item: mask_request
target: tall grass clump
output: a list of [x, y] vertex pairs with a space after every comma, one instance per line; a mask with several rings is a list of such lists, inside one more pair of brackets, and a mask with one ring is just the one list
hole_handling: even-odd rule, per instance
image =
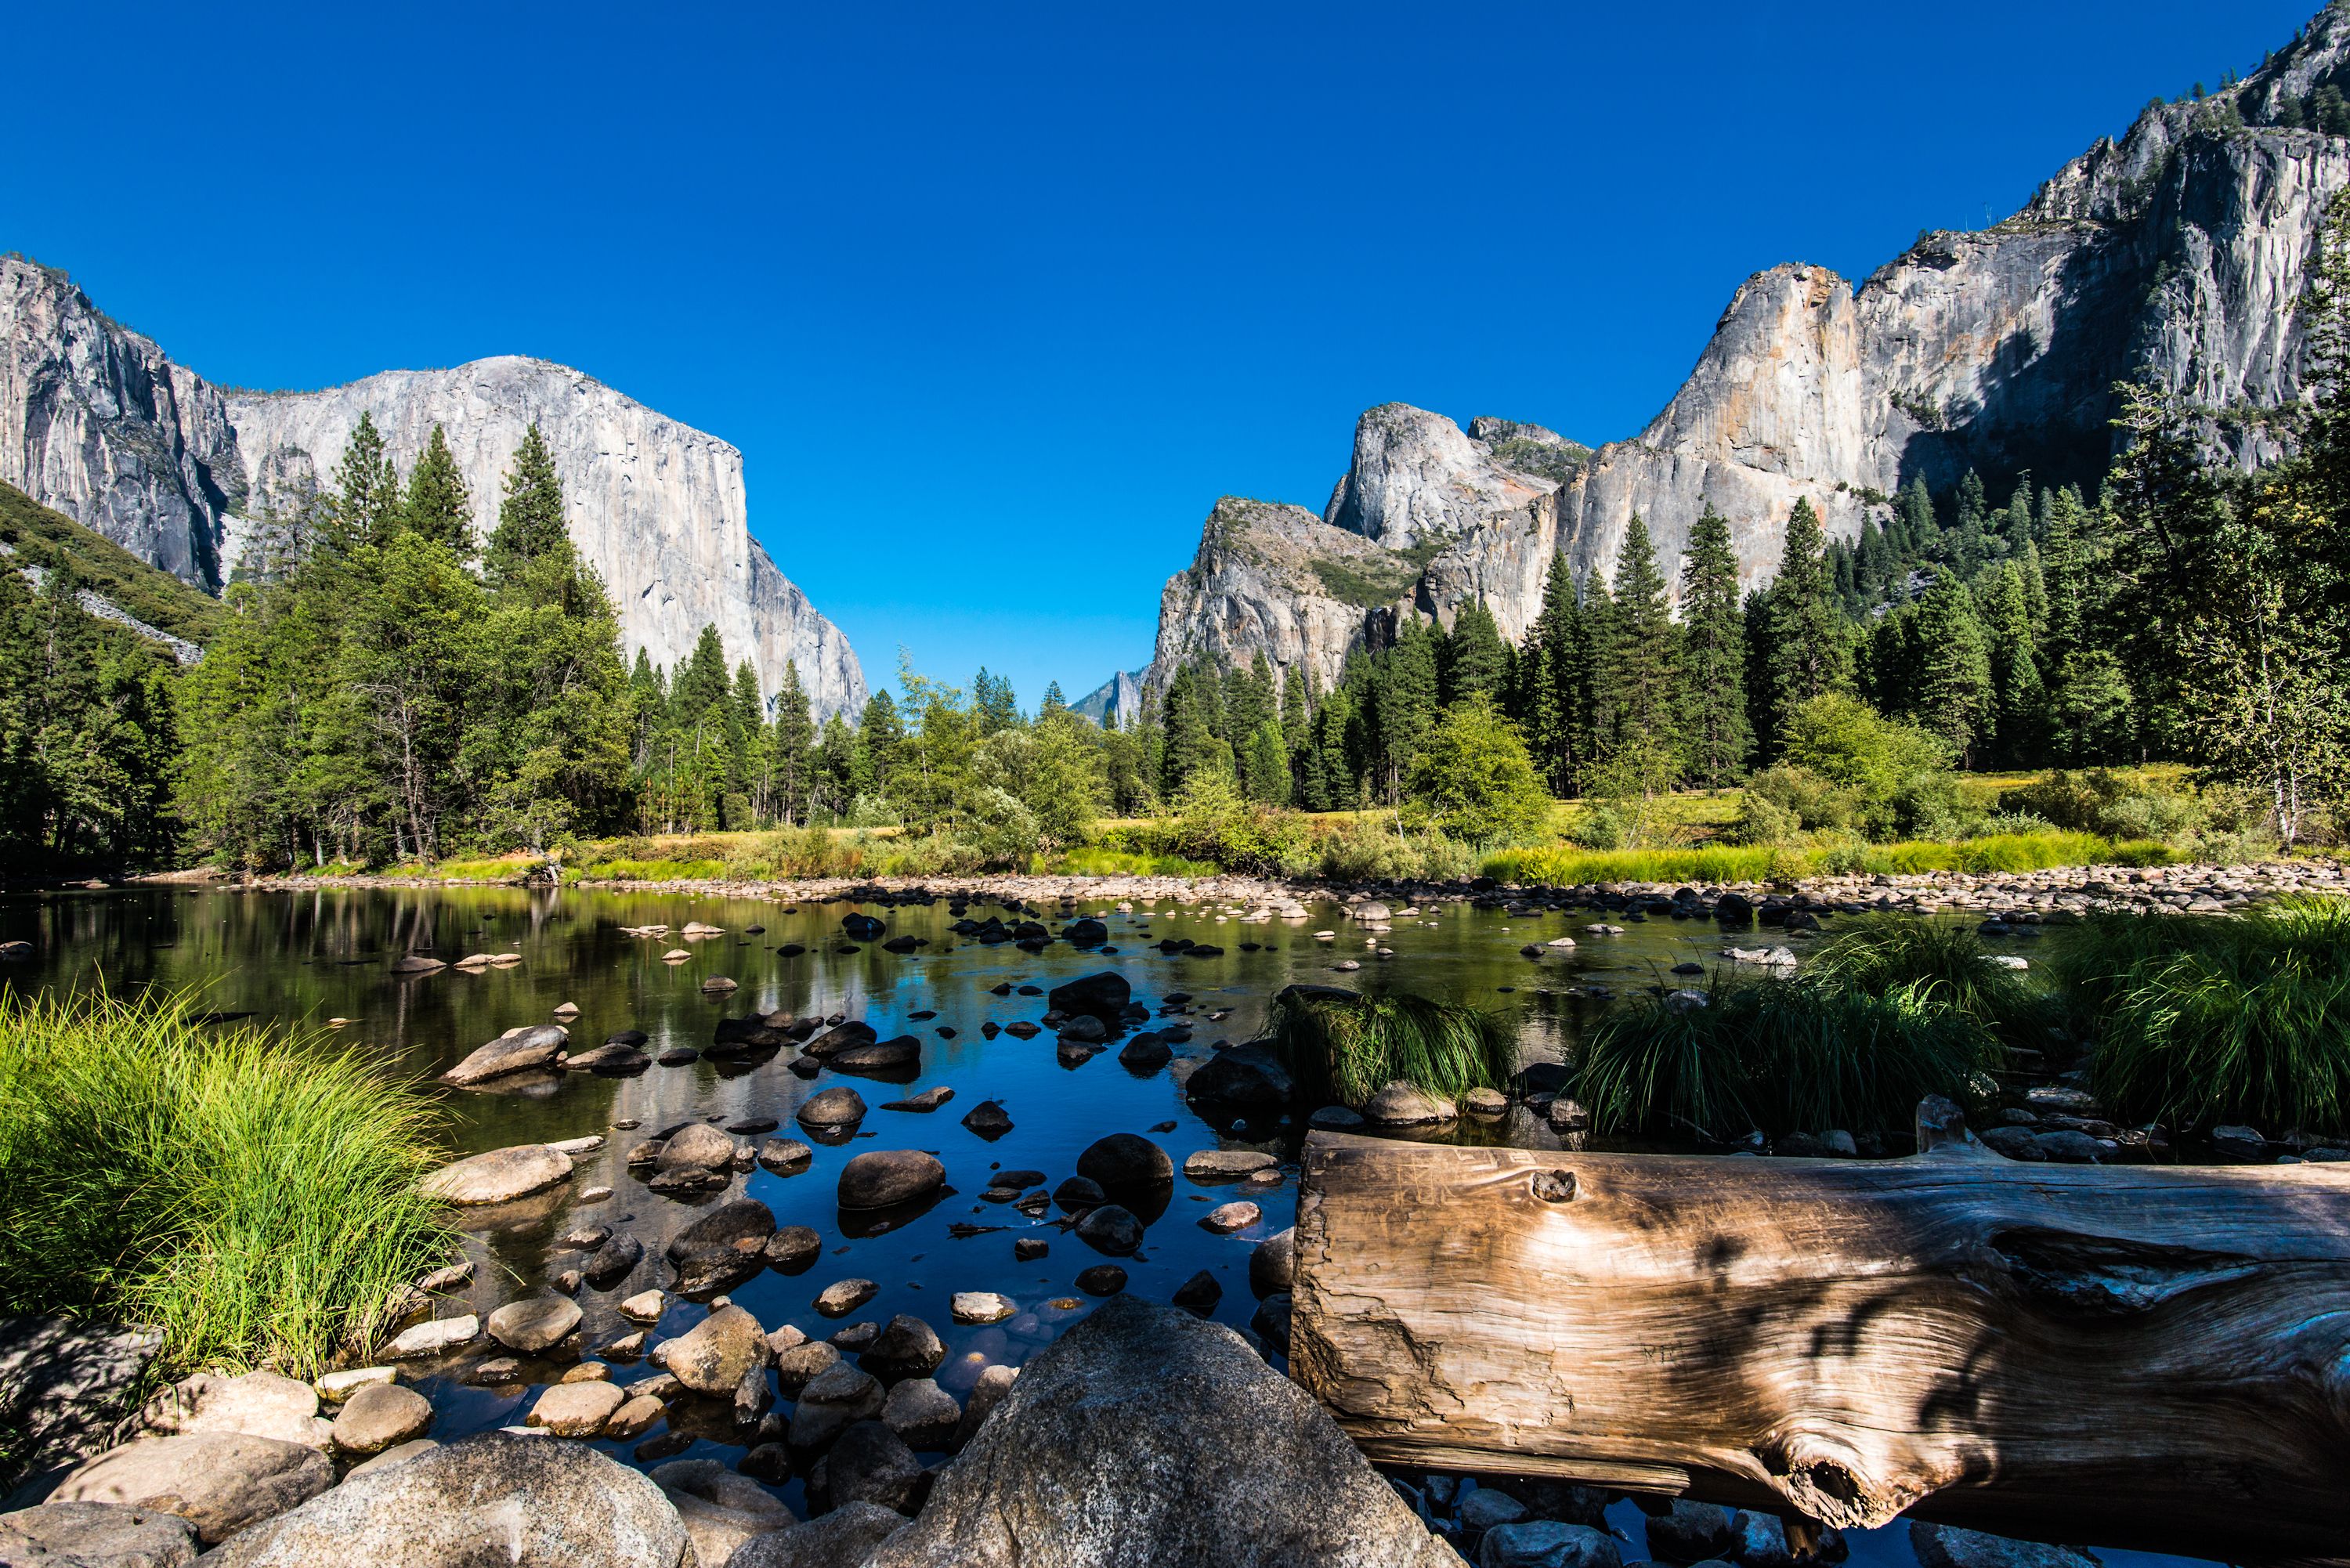
[[1710, 846], [1683, 848], [1591, 850], [1564, 846], [1506, 851], [1486, 859], [1483, 873], [1503, 882], [1562, 887], [1611, 881], [1684, 881], [1736, 882], [1762, 880], [1806, 869], [1800, 857], [1769, 846]]
[[1805, 979], [1735, 982], [1713, 991], [1706, 1006], [1687, 1006], [1664, 996], [1638, 999], [1607, 1014], [1584, 1045], [1575, 1090], [1602, 1131], [1674, 1131], [1727, 1139], [1757, 1128], [1773, 1135], [1832, 1129], [1888, 1130], [1907, 1125], [1918, 1100], [1932, 1093], [1977, 1103], [1988, 1089], [2001, 1047], [1982, 1023], [1938, 1000], [1929, 982], [1912, 981], [1878, 992]]
[[1276, 996], [1271, 1010], [1269, 1033], [1282, 1059], [1310, 1104], [1336, 1102], [1357, 1107], [1391, 1081], [1402, 1080], [1433, 1095], [1456, 1100], [1472, 1087], [1503, 1087], [1516, 1068], [1514, 1038], [1506, 1023], [1474, 1008], [1404, 994], [1370, 996], [1337, 988], [1290, 986]]
[[347, 1336], [374, 1331], [395, 1290], [445, 1256], [451, 1237], [416, 1183], [441, 1162], [430, 1106], [421, 1094], [314, 1037], [263, 1028], [202, 1025], [185, 996], [151, 1001], [47, 996], [0, 999], [0, 1312], [91, 1313], [151, 1324], [164, 1331], [163, 1368], [268, 1366], [299, 1377], [315, 1374]]
[[1950, 1008], [2013, 1044], [2040, 1044], [2060, 1012], [2051, 997], [2016, 971], [1994, 962], [1978, 932], [1958, 922], [1895, 915], [1863, 919], [1846, 926], [1813, 954], [1805, 976], [1810, 982], [1883, 996], [1904, 988], [1915, 990], [1920, 1001]]
[[2266, 1129], [2350, 1133], [2350, 899], [2290, 896], [2241, 917], [2108, 917], [2064, 932], [2052, 965], [2096, 1040], [2091, 1078], [2099, 1098], [2118, 1114], [2186, 1128], [2243, 1122]]

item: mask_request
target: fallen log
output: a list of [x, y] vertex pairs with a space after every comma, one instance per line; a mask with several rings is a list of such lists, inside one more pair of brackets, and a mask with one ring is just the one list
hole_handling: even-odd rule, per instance
[[2000, 1533], [2247, 1560], [2350, 1557], [2350, 1168], [2084, 1167], [2010, 1163], [1969, 1139], [1952, 1106], [1921, 1106], [1918, 1156], [1889, 1161], [1696, 1158], [1436, 1146], [1316, 1132], [1306, 1140], [1296, 1232], [1291, 1370], [1374, 1459], [1475, 1472], [1542, 1475], [1765, 1509], [1839, 1527], [1879, 1525], [1902, 1513]]

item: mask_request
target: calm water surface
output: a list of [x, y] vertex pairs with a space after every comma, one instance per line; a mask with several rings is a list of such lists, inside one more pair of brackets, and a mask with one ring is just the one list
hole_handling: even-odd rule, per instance
[[[1519, 1024], [1522, 1061], [1563, 1060], [1608, 992], [1705, 981], [1669, 975], [1678, 962], [1719, 963], [1722, 937], [1709, 921], [1606, 918], [1625, 934], [1590, 934], [1591, 913], [1522, 915], [1436, 904], [1379, 934], [1395, 957], [1378, 960], [1337, 905], [1311, 904], [1307, 919], [1259, 924], [1209, 906], [1073, 907], [1105, 919], [1115, 952], [980, 945], [955, 935], [949, 906], [779, 905], [696, 895], [486, 888], [255, 892], [154, 888], [0, 897], [0, 940], [32, 940], [39, 958], [0, 977], [6, 986], [192, 990], [213, 1012], [309, 1024], [348, 1018], [336, 1037], [428, 1082], [483, 1043], [572, 1002], [575, 1053], [619, 1030], [643, 1030], [649, 1053], [709, 1044], [719, 1018], [774, 1011], [862, 1018], [885, 1039], [910, 1033], [924, 1039], [922, 1070], [904, 1085], [789, 1072], [793, 1054], [652, 1068], [636, 1078], [567, 1073], [465, 1092], [434, 1085], [457, 1153], [602, 1134], [608, 1141], [554, 1192], [473, 1217], [465, 1248], [480, 1268], [468, 1297], [436, 1313], [487, 1312], [577, 1262], [556, 1240], [577, 1227], [605, 1224], [644, 1241], [637, 1271], [609, 1290], [580, 1289], [586, 1355], [637, 1327], [614, 1310], [629, 1294], [671, 1284], [664, 1245], [710, 1206], [745, 1195], [826, 1238], [826, 1252], [804, 1274], [763, 1273], [729, 1293], [770, 1329], [788, 1323], [820, 1339], [843, 1327], [811, 1308], [818, 1290], [845, 1277], [876, 1280], [881, 1291], [844, 1323], [920, 1315], [948, 1346], [938, 1379], [962, 1396], [986, 1363], [1024, 1364], [1091, 1304], [1072, 1281], [1102, 1257], [1052, 1222], [979, 1198], [995, 1169], [1036, 1168], [1057, 1186], [1089, 1143], [1114, 1131], [1151, 1136], [1178, 1167], [1201, 1147], [1262, 1147], [1284, 1161], [1279, 1188], [1177, 1184], [1127, 1269], [1131, 1291], [1161, 1302], [1202, 1269], [1224, 1287], [1214, 1318], [1244, 1328], [1257, 1305], [1246, 1282], [1250, 1250], [1295, 1218], [1295, 1136], [1258, 1144], [1219, 1135], [1185, 1105], [1180, 1081], [1221, 1042], [1254, 1039], [1273, 995], [1294, 981], [1401, 990], [1502, 1011]], [[852, 1083], [873, 1108], [848, 1143], [816, 1148], [812, 1168], [785, 1178], [758, 1168], [691, 1203], [654, 1195], [622, 1163], [630, 1144], [688, 1118], [774, 1118], [788, 1137], [802, 1101], [835, 1083]], [[991, 987], [1054, 984], [1106, 968], [1124, 974], [1136, 1000], [1192, 1028], [1170, 1068], [1128, 1072], [1111, 1051], [1065, 1067], [1052, 1036], [983, 1038], [981, 1025], [1041, 1020], [1046, 999]], [[833, 1200], [840, 1165], [875, 1147], [927, 1149], [946, 1166], [949, 1193], [918, 1216], [870, 1236]], [[519, 1422], [565, 1362], [525, 1361], [526, 1384], [484, 1387], [463, 1381], [468, 1366], [498, 1350], [484, 1338], [415, 1385], [437, 1404], [436, 1438]], [[389, 963], [405, 951], [520, 953], [516, 967], [394, 978]], [[693, 1445], [664, 1454], [735, 1460], [743, 1451], [725, 1409], [681, 1413]], [[853, 907], [931, 945], [900, 956], [871, 943], [844, 953], [839, 921]], [[1002, 1292], [1024, 1310], [1004, 1324], [977, 1328], [951, 1322], [947, 1297], [972, 1289]], [[1241, 1196], [1263, 1207], [1260, 1225], [1221, 1238], [1197, 1225], [1210, 1207]], [[1555, 1147], [1548, 1126], [1515, 1107], [1505, 1123], [1454, 1135]], [[1853, 1537], [1855, 1560], [1877, 1565], [1915, 1562], [1898, 1526]], [[961, 1116], [986, 1098], [1006, 1107], [1014, 1130], [991, 1144], [961, 1127]], [[954, 1098], [930, 1114], [885, 1110], [882, 1103], [943, 1085]], [[652, 1338], [681, 1334], [704, 1316], [704, 1306], [673, 1299]], [[1217, 958], [1163, 957], [1153, 944], [1170, 935], [1224, 948]], [[1517, 950], [1561, 935], [1579, 945], [1531, 961]], [[1016, 1262], [1014, 1239], [1046, 1239], [1047, 1257]], [[688, 942], [677, 935], [689, 920], [724, 928], [723, 936]], [[615, 1359], [615, 1381], [630, 1383], [655, 1369]], [[1070, 915], [1049, 904], [1036, 919], [1056, 933]], [[669, 925], [670, 938], [633, 938], [622, 927]], [[1641, 1545], [1637, 1512], [1618, 1507], [1632, 1548]], [[702, 984], [723, 974], [740, 988], [714, 997]], [[797, 1479], [776, 1490], [805, 1512]], [[592, 1205], [578, 1197], [599, 1185], [615, 1196]], [[2178, 1561], [2106, 1552], [2114, 1563]], [[1014, 915], [976, 899], [971, 916]], [[628, 1462], [635, 1443], [598, 1444]], [[956, 1223], [992, 1229], [957, 1238]]]

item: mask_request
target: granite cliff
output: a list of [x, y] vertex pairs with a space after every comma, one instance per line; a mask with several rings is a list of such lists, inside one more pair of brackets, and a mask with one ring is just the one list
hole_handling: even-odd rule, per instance
[[325, 391], [263, 395], [219, 389], [101, 314], [63, 274], [15, 258], [0, 258], [0, 478], [186, 581], [215, 591], [234, 571], [260, 516], [296, 505], [329, 475], [362, 411], [371, 416], [402, 471], [412, 463], [436, 423], [442, 426], [472, 493], [480, 535], [494, 524], [503, 471], [531, 422], [538, 422], [563, 479], [573, 539], [602, 575], [619, 612], [625, 645], [672, 668], [690, 653], [703, 624], [717, 625], [730, 660], [751, 659], [771, 694], [792, 659], [818, 713], [859, 711], [868, 692], [850, 645], [750, 536], [741, 453], [726, 442], [666, 418], [577, 371], [545, 361], [504, 356], [439, 371], [390, 371]]
[[[1153, 674], [1200, 653], [1304, 663], [1326, 681], [1351, 648], [1379, 641], [1403, 613], [1451, 620], [1461, 605], [1482, 595], [1512, 638], [1526, 629], [1555, 553], [1578, 575], [1609, 576], [1631, 516], [1646, 518], [1668, 577], [1674, 576], [1691, 525], [1709, 504], [1730, 520], [1743, 584], [1759, 587], [1775, 571], [1789, 513], [1806, 495], [1841, 538], [1914, 476], [1939, 493], [1974, 468], [2002, 495], [2016, 473], [2093, 484], [2113, 457], [2114, 382], [2143, 375], [2188, 400], [2214, 448], [2248, 465], [2279, 454], [2262, 415], [2299, 398], [2302, 337], [2295, 309], [2327, 204], [2350, 183], [2350, 138], [2300, 126], [2317, 88], [2350, 87], [2350, 14], [2329, 9], [2245, 82], [2216, 99], [2149, 105], [2120, 140], [2105, 139], [2059, 171], [2018, 213], [1984, 232], [1930, 234], [1859, 284], [1800, 262], [1760, 272], [1737, 290], [1685, 385], [1638, 435], [1586, 452], [1536, 428], [1480, 419], [1466, 432], [1442, 416], [1392, 403], [1362, 416], [1350, 464], [1315, 530], [1299, 508], [1220, 502], [1192, 565], [1164, 590]], [[1238, 506], [1263, 525], [1235, 530]]]

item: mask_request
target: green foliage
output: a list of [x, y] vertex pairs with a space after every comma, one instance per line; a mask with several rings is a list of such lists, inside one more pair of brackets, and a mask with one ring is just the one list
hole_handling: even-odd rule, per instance
[[1812, 954], [1808, 973], [1820, 983], [1839, 985], [1859, 994], [1887, 994], [1901, 989], [1913, 990], [1920, 1001], [1953, 1010], [2015, 1044], [2039, 1044], [2052, 1018], [2046, 997], [2016, 971], [1993, 962], [1980, 935], [1972, 928], [1952, 921], [1886, 915], [1839, 926], [1834, 937]]
[[0, 544], [5, 544], [14, 556], [0, 556], [0, 569], [32, 565], [49, 572], [63, 572], [146, 624], [201, 646], [207, 645], [226, 618], [219, 602], [174, 576], [151, 566], [61, 513], [38, 505], [16, 487], [0, 482]]
[[415, 1184], [442, 1159], [432, 1141], [435, 1122], [422, 1096], [315, 1038], [198, 1023], [188, 999], [43, 998], [0, 998], [0, 1312], [84, 1312], [155, 1324], [164, 1331], [166, 1370], [265, 1366], [306, 1378], [325, 1368], [347, 1339], [380, 1329], [408, 1281], [443, 1258], [452, 1240]]
[[1680, 603], [1682, 617], [1680, 733], [1690, 782], [1703, 787], [1718, 787], [1732, 783], [1744, 773], [1753, 739], [1746, 711], [1745, 642], [1735, 560], [1728, 522], [1708, 504], [1692, 529], [1681, 566]]
[[1481, 849], [1533, 833], [1547, 821], [1550, 805], [1516, 729], [1480, 694], [1447, 709], [1423, 740], [1411, 763], [1407, 787], [1411, 803], [1445, 836]]
[[1989, 1090], [2000, 1047], [1981, 1023], [1948, 1005], [1931, 980], [1875, 992], [1827, 977], [1717, 985], [1701, 1007], [1666, 996], [1637, 998], [1607, 1013], [1585, 1042], [1575, 1089], [1601, 1131], [1692, 1132], [1714, 1138], [1736, 1137], [1752, 1127], [1775, 1135], [1833, 1129], [1886, 1130], [1907, 1127], [1918, 1101], [1931, 1093], [1978, 1103]]
[[2350, 900], [2294, 897], [2237, 918], [2105, 918], [2062, 933], [2051, 966], [2095, 1033], [2093, 1084], [2101, 1100], [2132, 1119], [2153, 1118], [2181, 1128], [2245, 1122], [2272, 1132], [2296, 1128], [2329, 1136], [2350, 1132]]
[[1308, 1103], [1360, 1106], [1388, 1083], [1401, 1080], [1431, 1094], [1456, 1100], [1471, 1088], [1503, 1086], [1516, 1068], [1514, 1033], [1504, 1022], [1472, 1008], [1403, 994], [1373, 997], [1335, 988], [1290, 986], [1277, 995], [1269, 1012], [1268, 1034]]
[[2078, 866], [2147, 867], [2177, 863], [2178, 854], [2160, 844], [2119, 842], [2083, 832], [1994, 835], [1963, 841], [1901, 841], [1881, 845], [1830, 844], [1807, 848], [1782, 844], [1709, 845], [1697, 847], [1596, 851], [1566, 846], [1505, 851], [1484, 858], [1483, 874], [1512, 884], [1565, 887], [1611, 881], [1690, 882], [1782, 881], [1814, 875], [1910, 874], [1934, 871], [2015, 872]]

